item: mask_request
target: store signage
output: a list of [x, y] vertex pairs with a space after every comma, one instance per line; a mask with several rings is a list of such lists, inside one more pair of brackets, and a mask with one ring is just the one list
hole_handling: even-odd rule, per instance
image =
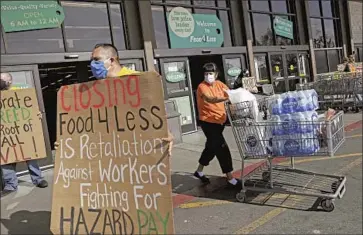
[[235, 67], [231, 67], [233, 68], [229, 68], [227, 71], [227, 74], [230, 76], [234, 77], [240, 75], [241, 71], [242, 71], [241, 68]]
[[181, 72], [170, 72], [166, 73], [166, 80], [171, 83], [176, 83], [182, 81], [184, 81], [186, 78], [186, 74]]
[[64, 12], [62, 7], [55, 1], [49, 0], [51, 1], [1, 1], [1, 22], [5, 32], [11, 32], [31, 30], [51, 28], [56, 28], [60, 26], [64, 20]]
[[223, 26], [221, 22], [216, 15], [202, 14], [192, 14], [186, 9], [182, 7], [175, 7], [167, 16], [168, 25], [171, 48], [191, 48], [214, 47], [221, 47], [223, 43], [224, 39], [223, 32]]
[[278, 35], [287, 38], [292, 39], [294, 38], [293, 33], [293, 23], [290, 21], [280, 17], [276, 16], [274, 19], [274, 30], [277, 36]]

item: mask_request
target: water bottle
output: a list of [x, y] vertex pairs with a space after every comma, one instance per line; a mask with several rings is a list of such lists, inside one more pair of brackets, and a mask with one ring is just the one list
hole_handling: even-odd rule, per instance
[[302, 144], [301, 153], [305, 155], [309, 155], [313, 154], [319, 150], [319, 141], [317, 137], [317, 135], [312, 132], [311, 133], [307, 133], [302, 136]]
[[304, 112], [308, 110], [308, 98], [306, 96], [305, 91], [298, 91], [297, 94], [298, 102], [298, 106], [296, 111], [299, 112]]
[[294, 113], [297, 109], [298, 104], [297, 99], [297, 92], [287, 92], [286, 94], [285, 92], [283, 96], [282, 94], [282, 109], [284, 114]]
[[272, 109], [271, 112], [273, 115], [278, 115], [282, 114], [282, 99], [281, 95], [276, 95], [273, 100], [271, 106]]
[[282, 138], [284, 137], [281, 136], [273, 136], [272, 141], [272, 152], [274, 156], [284, 156], [283, 147], [283, 142], [284, 142]]
[[305, 112], [304, 115], [307, 122], [307, 132], [316, 132], [317, 129], [319, 125], [318, 120], [318, 113], [315, 111], [307, 111], [309, 112]]
[[273, 115], [271, 116], [272, 128], [272, 135], [276, 136], [278, 135], [282, 135], [283, 133], [282, 125], [281, 121], [281, 117], [278, 115]]
[[319, 109], [319, 105], [317, 92], [313, 89], [309, 90], [307, 90], [306, 89], [305, 94], [308, 99], [308, 108], [310, 108], [306, 111], [311, 111]]
[[283, 150], [284, 156], [292, 156], [301, 155], [302, 151], [302, 144], [301, 137], [294, 135], [289, 135], [288, 137], [287, 135], [283, 142]]
[[306, 121], [306, 117], [303, 112], [298, 112], [293, 114], [292, 115], [292, 121], [293, 119], [294, 123], [295, 121], [297, 126], [295, 130], [295, 133], [306, 133], [307, 131], [308, 126]]
[[294, 114], [283, 114], [285, 115], [281, 115], [281, 119], [283, 132], [284, 135], [291, 135], [299, 132], [298, 127], [298, 122], [296, 119], [296, 115]]

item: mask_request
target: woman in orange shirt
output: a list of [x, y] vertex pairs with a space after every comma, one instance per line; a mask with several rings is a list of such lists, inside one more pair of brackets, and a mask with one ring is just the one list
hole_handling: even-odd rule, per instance
[[229, 99], [225, 91], [228, 90], [228, 86], [217, 80], [218, 74], [218, 67], [213, 63], [208, 63], [203, 66], [204, 72], [204, 81], [198, 86], [197, 93], [197, 103], [201, 128], [207, 139], [204, 149], [199, 160], [199, 164], [198, 168], [194, 174], [194, 176], [200, 179], [204, 183], [210, 183], [209, 179], [203, 174], [203, 168], [209, 165], [210, 161], [216, 156], [218, 160], [223, 173], [227, 176], [229, 186], [237, 186], [239, 181], [232, 176], [233, 167], [231, 154], [227, 144], [224, 139], [223, 132], [226, 120], [226, 111], [224, 102]]

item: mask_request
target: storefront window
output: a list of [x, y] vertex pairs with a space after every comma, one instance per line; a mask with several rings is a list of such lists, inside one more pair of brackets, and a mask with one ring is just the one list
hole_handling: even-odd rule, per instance
[[328, 50], [327, 52], [329, 64], [330, 71], [335, 71], [339, 70], [337, 68], [338, 64], [341, 64], [342, 61], [340, 59], [340, 54], [338, 50]]
[[[260, 1], [250, 0], [249, 3], [250, 9], [249, 9], [251, 20], [252, 27], [254, 36], [254, 45], [257, 46], [284, 45], [290, 45], [297, 44], [298, 40], [296, 32], [296, 17], [294, 1], [292, 0], [283, 0], [279, 1], [269, 0], [264, 0]], [[293, 31], [293, 39], [285, 37], [285, 35], [277, 35], [273, 27], [274, 23], [274, 19], [277, 17], [284, 18], [292, 23]]]
[[272, 77], [275, 79], [283, 78], [284, 76], [284, 66], [282, 56], [282, 54], [277, 54], [275, 55], [271, 55], [270, 57], [271, 63], [272, 69], [271, 67], [272, 73]]
[[6, 33], [7, 53], [37, 53], [64, 52], [64, 47], [62, 35], [61, 28], [54, 28], [52, 29], [43, 29], [39, 30], [25, 31]]
[[188, 91], [187, 72], [186, 67], [186, 63], [184, 62], [167, 62], [169, 63], [164, 63], [164, 70], [166, 82], [167, 89], [167, 93], [170, 95], [174, 93], [182, 92], [184, 91]]
[[0, 48], [1, 54], [5, 54], [5, 48], [3, 38], [1, 31], [0, 32]]
[[328, 63], [327, 65], [327, 60], [326, 51], [315, 51], [316, 65], [317, 72], [318, 74], [323, 73], [325, 73], [329, 72]]
[[[111, 4], [109, 10], [106, 3], [84, 2], [66, 2], [61, 2], [65, 12], [65, 19], [64, 23], [66, 43], [69, 51], [91, 51], [96, 44], [101, 43], [112, 43], [120, 50], [126, 49], [125, 42], [125, 38], [121, 8], [120, 4]], [[113, 40], [111, 37], [109, 14], [111, 19], [112, 24], [111, 26], [113, 34]]]
[[271, 19], [269, 15], [265, 14], [253, 14], [254, 33], [255, 43], [256, 46], [263, 46], [272, 45], [274, 44], [273, 39], [273, 33], [271, 27]]
[[268, 82], [269, 80], [268, 70], [267, 63], [267, 55], [256, 55], [255, 54], [254, 59], [256, 74], [256, 78], [257, 82]]
[[230, 26], [229, 13], [230, 8], [228, 6], [226, 0], [220, 0], [216, 1], [208, 0], [181, 1], [172, 1], [168, 0], [162, 1], [157, 1], [151, 0], [152, 6], [152, 14], [157, 48], [170, 48], [169, 39], [169, 30], [167, 24], [167, 13], [171, 11], [175, 7], [175, 3], [182, 4], [182, 7], [188, 9], [193, 14], [207, 14], [216, 15], [222, 23], [223, 27], [223, 34], [224, 38], [223, 47], [227, 47], [232, 46], [231, 30]]
[[314, 48], [333, 48], [341, 46], [340, 41], [341, 36], [340, 35], [339, 28], [340, 20], [337, 12], [334, 10], [337, 9], [334, 5], [338, 1], [324, 0], [309, 0], [310, 17], [310, 21], [312, 30], [312, 34], [314, 42]]

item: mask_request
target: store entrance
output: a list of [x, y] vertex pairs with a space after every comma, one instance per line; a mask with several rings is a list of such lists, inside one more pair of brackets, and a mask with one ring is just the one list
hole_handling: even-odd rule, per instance
[[223, 67], [223, 59], [221, 55], [213, 55], [209, 56], [197, 56], [189, 57], [191, 79], [192, 91], [194, 100], [194, 104], [196, 115], [197, 124], [199, 125], [199, 116], [198, 114], [196, 94], [198, 86], [204, 79], [204, 75], [203, 66], [207, 63], [215, 63], [219, 70], [219, 76], [218, 78], [221, 82], [226, 83], [225, 75]]

